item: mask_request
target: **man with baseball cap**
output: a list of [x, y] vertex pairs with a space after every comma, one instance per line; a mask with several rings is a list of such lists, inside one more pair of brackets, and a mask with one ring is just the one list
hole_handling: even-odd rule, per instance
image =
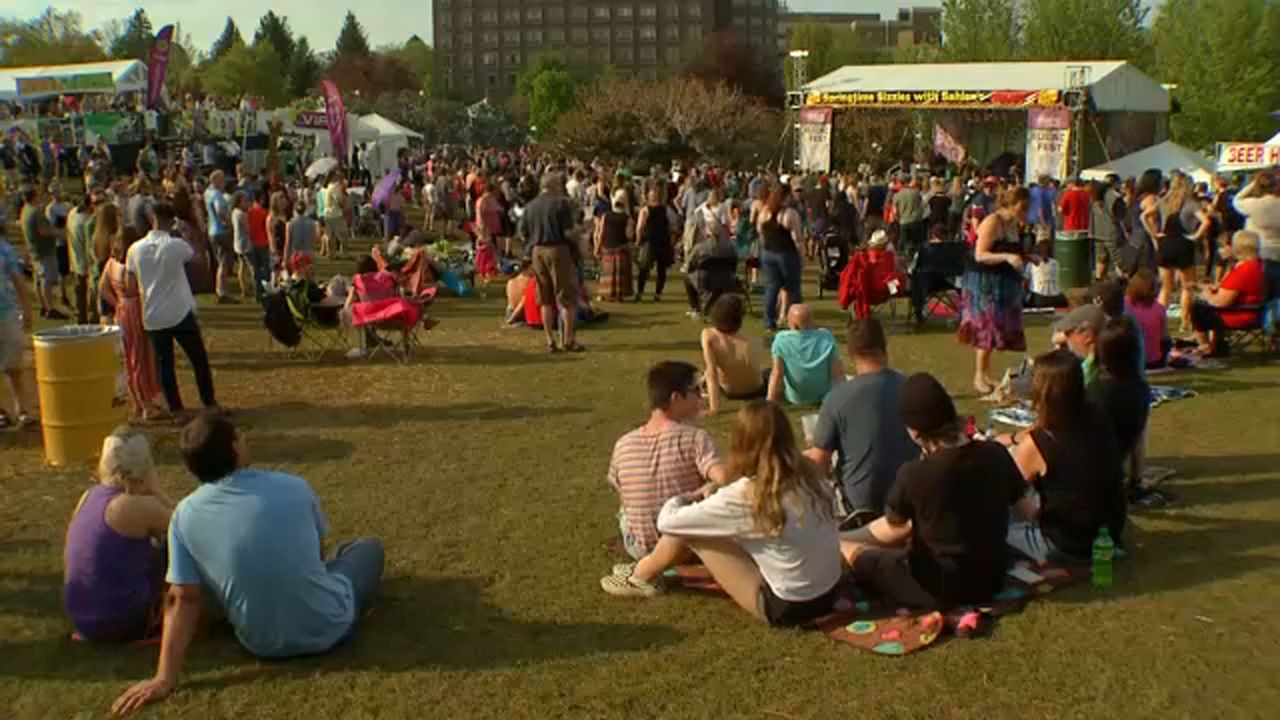
[[1098, 375], [1096, 359], [1096, 341], [1107, 321], [1107, 316], [1101, 306], [1091, 303], [1087, 303], [1074, 309], [1064, 317], [1056, 322], [1053, 327], [1053, 341], [1055, 345], [1066, 347], [1081, 360], [1086, 388], [1092, 384]]
[[987, 601], [1002, 588], [1009, 558], [1006, 539], [1011, 508], [1023, 497], [1027, 487], [1008, 450], [997, 443], [971, 440], [965, 435], [951, 397], [933, 376], [921, 373], [906, 379], [898, 396], [899, 411], [911, 437], [921, 447], [922, 458], [903, 464], [889, 493], [884, 516], [858, 531], [842, 535], [841, 552], [852, 567], [856, 581], [895, 605], [921, 609], [938, 609]]

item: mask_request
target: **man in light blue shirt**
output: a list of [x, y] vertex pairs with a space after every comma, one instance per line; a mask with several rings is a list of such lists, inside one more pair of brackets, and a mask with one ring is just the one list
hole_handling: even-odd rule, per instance
[[250, 469], [247, 445], [226, 416], [204, 412], [184, 428], [180, 442], [184, 463], [202, 485], [177, 505], [170, 522], [168, 583], [172, 586], [166, 610], [158, 671], [154, 678], [131, 687], [116, 702], [112, 710], [121, 714], [168, 695], [176, 685], [206, 590], [221, 607], [244, 648], [261, 657], [278, 658], [324, 653], [351, 635], [357, 619], [377, 590], [384, 567], [384, 549], [378, 540], [362, 539], [339, 546], [335, 559], [323, 562], [321, 542], [327, 528], [316, 497], [304, 479], [286, 474]]
[[210, 186], [205, 190], [204, 200], [208, 222], [208, 233], [217, 264], [215, 275], [215, 291], [218, 304], [234, 303], [225, 287], [233, 273], [236, 257], [234, 250], [231, 220], [231, 207], [228, 201], [225, 185], [225, 174], [221, 171], [215, 171], [210, 178]]
[[769, 384], [768, 399], [777, 402], [785, 396], [786, 402], [797, 405], [820, 405], [833, 386], [843, 381], [844, 374], [834, 337], [828, 329], [813, 327], [812, 313], [806, 304], [794, 304], [788, 312], [788, 330], [779, 332], [774, 339], [772, 351], [773, 365]]

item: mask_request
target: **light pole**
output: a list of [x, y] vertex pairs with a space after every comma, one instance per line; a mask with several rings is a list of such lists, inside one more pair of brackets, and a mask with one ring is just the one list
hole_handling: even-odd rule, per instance
[[810, 52], [806, 49], [793, 49], [787, 53], [791, 61], [790, 78], [791, 90], [787, 93], [789, 122], [786, 130], [790, 132], [792, 137], [790, 145], [792, 150], [793, 166], [798, 166], [800, 162], [799, 143], [799, 111], [804, 106], [805, 96], [804, 87], [807, 83], [807, 62]]

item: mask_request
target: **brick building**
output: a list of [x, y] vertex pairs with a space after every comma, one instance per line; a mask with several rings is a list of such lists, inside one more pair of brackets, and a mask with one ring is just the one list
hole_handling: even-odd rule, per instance
[[437, 80], [449, 95], [465, 98], [509, 96], [522, 69], [538, 55], [551, 51], [559, 54], [570, 64], [596, 69], [612, 66], [621, 73], [652, 79], [681, 68], [696, 55], [706, 34], [733, 28], [755, 46], [772, 50], [777, 31], [778, 0], [433, 0], [433, 16]]
[[827, 25], [846, 31], [851, 31], [858, 36], [858, 46], [869, 51], [890, 51], [896, 48], [924, 44], [940, 45], [941, 39], [942, 9], [935, 7], [905, 7], [898, 10], [896, 17], [882, 19], [878, 13], [842, 12], [783, 12], [778, 14], [777, 39], [779, 49], [788, 49], [791, 28], [808, 22]]

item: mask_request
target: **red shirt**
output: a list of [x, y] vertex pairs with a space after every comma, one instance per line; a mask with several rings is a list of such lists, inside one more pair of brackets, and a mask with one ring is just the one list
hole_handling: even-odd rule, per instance
[[[1265, 287], [1263, 263], [1260, 259], [1255, 258], [1238, 264], [1227, 273], [1220, 285], [1221, 289], [1234, 290], [1238, 293], [1233, 306], [1260, 305], [1264, 299]], [[1249, 327], [1257, 321], [1258, 311], [1234, 311], [1222, 310], [1220, 315], [1226, 327], [1236, 329]]]
[[255, 203], [250, 208], [247, 213], [251, 244], [256, 248], [266, 248], [270, 246], [269, 237], [267, 228], [268, 210]]
[[1066, 191], [1063, 195], [1059, 204], [1063, 219], [1063, 231], [1087, 231], [1089, 227], [1091, 194], [1086, 190], [1077, 188]]

